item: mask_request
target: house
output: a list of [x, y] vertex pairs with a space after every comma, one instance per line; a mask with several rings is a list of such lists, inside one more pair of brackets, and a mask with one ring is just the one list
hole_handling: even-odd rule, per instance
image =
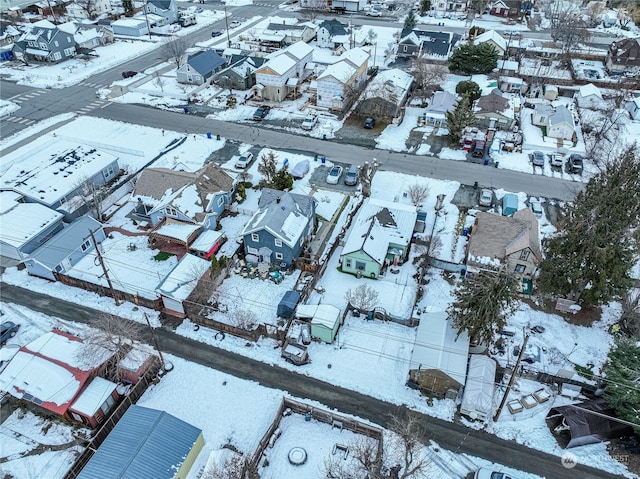
[[126, 478], [147, 479], [169, 478], [180, 479], [186, 478], [204, 445], [204, 440], [201, 430], [165, 412], [135, 405], [130, 406], [89, 460], [77, 476], [77, 479], [122, 479]]
[[54, 235], [63, 229], [63, 214], [37, 203], [24, 203], [16, 201], [22, 197], [15, 192], [3, 191], [0, 195], [0, 256], [20, 262], [45, 243]]
[[247, 90], [253, 87], [256, 83], [256, 78], [255, 73], [257, 69], [265, 63], [267, 59], [262, 57], [239, 55], [232, 55], [229, 61], [229, 66], [218, 73], [215, 77], [215, 82], [220, 85], [224, 85], [236, 90]]
[[84, 3], [74, 2], [69, 4], [65, 7], [68, 15], [73, 18], [82, 19], [94, 19], [97, 17], [110, 14], [113, 10], [112, 7], [111, 0], [93, 0], [89, 3]]
[[207, 272], [210, 266], [209, 261], [190, 254], [186, 254], [161, 282], [157, 285], [156, 289], [162, 300], [164, 308], [163, 312], [172, 316], [181, 318], [185, 318], [186, 314], [183, 303], [189, 296], [196, 286], [201, 277]]
[[520, 93], [524, 93], [525, 86], [525, 82], [521, 78], [509, 76], [499, 76], [499, 86], [500, 90], [506, 93], [514, 93], [518, 94]]
[[24, 148], [4, 157], [5, 164], [10, 165], [0, 176], [0, 190], [10, 190], [20, 194], [25, 202], [38, 203], [65, 214], [65, 220], [70, 221], [86, 212], [88, 199], [100, 188], [116, 179], [121, 174], [118, 162], [118, 157], [93, 147], [58, 138], [25, 152]]
[[473, 41], [473, 45], [488, 44], [494, 47], [500, 57], [504, 56], [505, 52], [507, 51], [508, 45], [507, 41], [498, 33], [494, 30], [488, 30], [481, 34], [476, 37]]
[[172, 24], [178, 22], [179, 18], [178, 8], [176, 0], [149, 0], [144, 3], [143, 8], [146, 8], [146, 13], [154, 16], [154, 20], [152, 26], [159, 27]]
[[473, 110], [478, 125], [490, 128], [505, 129], [509, 130], [515, 125], [514, 112], [513, 107], [508, 99], [503, 97], [499, 91], [495, 91], [490, 94], [480, 97], [475, 103]]
[[368, 51], [362, 48], [357, 47], [346, 51], [341, 55], [336, 62], [328, 66], [323, 72], [319, 74], [316, 81], [317, 85], [317, 106], [339, 111], [349, 106], [352, 100], [353, 92], [358, 91], [364, 83], [366, 79], [368, 67], [368, 62], [370, 55]]
[[[53, 330], [22, 346], [7, 366], [0, 374], [0, 390], [5, 391], [20, 400], [28, 401], [52, 413], [84, 424], [91, 427], [97, 427], [103, 420], [119, 398], [115, 384], [98, 376], [114, 353], [97, 345], [92, 345], [92, 354], [86, 354], [86, 347], [82, 339], [58, 330]], [[96, 384], [91, 387], [92, 383], [97, 380]]]
[[401, 38], [398, 44], [397, 53], [398, 58], [424, 57], [438, 59], [448, 59], [454, 48], [461, 38], [461, 35], [450, 32], [437, 32], [429, 31], [404, 29], [401, 33]]
[[99, 46], [104, 45], [106, 39], [103, 32], [97, 28], [83, 29], [78, 28], [74, 34], [74, 40], [76, 43], [77, 52], [81, 53], [86, 53], [94, 49]]
[[217, 252], [227, 239], [226, 235], [222, 231], [210, 230], [202, 230], [198, 236], [193, 240], [189, 242], [189, 253], [208, 260]]
[[546, 128], [547, 128], [547, 137], [569, 140], [573, 140], [576, 134], [575, 130], [575, 126], [572, 113], [564, 105], [560, 105], [555, 108], [555, 112], [548, 117]]
[[283, 23], [270, 23], [263, 31], [263, 32], [256, 35], [259, 40], [263, 37], [268, 38], [274, 36], [281, 39], [280, 41], [283, 46], [291, 45], [301, 41], [307, 43], [311, 41], [316, 34], [315, 29], [309, 25], [304, 23], [296, 24], [286, 24], [283, 19]]
[[143, 376], [149, 371], [156, 371], [160, 364], [160, 361], [158, 357], [143, 350], [134, 348], [129, 351], [118, 363], [118, 375], [122, 384], [130, 384], [134, 385], [138, 383]]
[[608, 49], [605, 62], [605, 66], [608, 72], [612, 75], [627, 75], [631, 76], [640, 74], [640, 38], [625, 38], [611, 43]]
[[427, 124], [440, 127], [446, 125], [446, 114], [454, 110], [458, 101], [455, 95], [452, 94], [445, 90], [446, 91], [438, 91], [434, 92], [433, 96], [425, 110], [424, 117]]
[[631, 118], [635, 120], [640, 120], [640, 96], [637, 97], [625, 103], [625, 109], [629, 111]]
[[29, 61], [58, 63], [76, 55], [76, 45], [73, 34], [60, 28], [47, 20], [41, 20], [28, 26], [28, 29], [14, 45], [13, 52], [18, 59], [23, 59]]
[[378, 73], [367, 86], [357, 107], [357, 112], [364, 116], [369, 116], [377, 118], [385, 118], [392, 119], [398, 116], [406, 101], [414, 80], [412, 75], [399, 69], [389, 69]]
[[468, 0], [458, 0], [454, 1], [450, 0], [439, 0], [431, 3], [431, 13], [438, 18], [447, 15], [449, 16], [454, 15], [458, 18], [463, 15], [466, 11], [468, 6]]
[[603, 101], [603, 97], [601, 92], [599, 88], [592, 84], [587, 84], [581, 86], [575, 96], [577, 104], [580, 108], [595, 109], [600, 109], [606, 106]]
[[554, 114], [555, 110], [552, 106], [547, 103], [535, 103], [534, 110], [532, 116], [532, 124], [538, 126], [546, 126], [548, 123], [548, 118]]
[[[29, 274], [47, 279], [52, 281], [56, 280], [55, 273], [64, 274], [83, 258], [95, 250], [94, 238], [99, 245], [106, 239], [102, 224], [89, 216], [83, 216], [66, 226], [29, 255], [24, 261]], [[90, 237], [92, 232], [94, 236]]]
[[123, 36], [141, 37], [149, 34], [148, 25], [144, 17], [133, 17], [129, 18], [123, 18], [112, 22], [111, 25], [114, 35]]
[[467, 272], [472, 274], [482, 271], [494, 271], [503, 270], [510, 274], [514, 274], [519, 277], [531, 280], [534, 275], [541, 260], [541, 255], [538, 234], [538, 221], [529, 208], [523, 208], [510, 217], [482, 212], [478, 212], [472, 229], [467, 247]]
[[14, 55], [12, 50], [14, 46], [15, 42], [19, 40], [23, 33], [17, 28], [15, 26], [7, 24], [0, 26], [0, 61], [10, 60]]
[[367, 4], [367, 0], [331, 0], [331, 8], [335, 10], [346, 12], [359, 12], [363, 10]]
[[316, 339], [325, 343], [330, 344], [334, 342], [338, 332], [339, 328], [342, 323], [341, 313], [340, 309], [332, 305], [326, 304], [320, 304], [316, 305], [300, 305], [296, 310], [296, 318], [309, 320], [311, 325], [311, 336]]
[[370, 198], [365, 200], [354, 221], [352, 229], [346, 239], [340, 259], [342, 273], [343, 272], [374, 279], [377, 279], [388, 265], [396, 265], [401, 264], [406, 260], [417, 219], [417, 212], [414, 206]]
[[262, 98], [274, 101], [282, 101], [290, 93], [297, 91], [299, 84], [306, 76], [305, 66], [312, 61], [313, 53], [313, 48], [304, 42], [297, 42], [281, 51], [276, 52], [269, 57], [269, 60], [256, 70], [256, 87], [260, 87], [260, 95]]
[[345, 45], [349, 45], [350, 28], [347, 24], [343, 24], [335, 18], [330, 20], [324, 20], [318, 28], [316, 42], [319, 47], [335, 49], [339, 46]]
[[[234, 180], [216, 164], [211, 162], [197, 172], [191, 172], [172, 170], [165, 168], [146, 168], [139, 177], [131, 196], [135, 205], [132, 217], [137, 220], [150, 222], [153, 227], [157, 227], [164, 221], [169, 219], [194, 225], [201, 225], [206, 229], [215, 229], [219, 215], [224, 211], [226, 205], [230, 204], [235, 185]], [[193, 234], [194, 229], [189, 235]]]
[[489, 14], [496, 16], [506, 17], [510, 16], [511, 7], [506, 1], [502, 0], [498, 0], [490, 4], [489, 9]]
[[500, 73], [504, 75], [514, 75], [518, 73], [519, 69], [519, 62], [510, 60], [500, 59], [497, 63], [497, 67]]
[[214, 74], [223, 69], [226, 65], [226, 60], [219, 55], [215, 50], [209, 49], [188, 56], [185, 62], [176, 69], [176, 78], [179, 83], [201, 85], [210, 80]]
[[458, 330], [452, 327], [445, 311], [430, 311], [423, 313], [417, 329], [409, 366], [409, 381], [414, 384], [426, 395], [442, 399], [449, 396], [455, 399], [459, 390], [465, 383], [467, 368], [470, 340], [466, 331], [461, 331], [458, 336]]

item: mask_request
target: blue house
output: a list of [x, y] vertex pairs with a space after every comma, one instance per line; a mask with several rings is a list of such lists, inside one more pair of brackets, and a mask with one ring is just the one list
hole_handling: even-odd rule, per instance
[[226, 64], [226, 59], [222, 58], [215, 50], [206, 50], [188, 56], [186, 62], [179, 66], [176, 72], [177, 82], [182, 83], [201, 85], [206, 82], [216, 73], [224, 68]]
[[90, 231], [94, 233], [95, 241], [99, 244], [105, 240], [105, 235], [102, 224], [89, 216], [83, 216], [61, 230], [36, 250], [32, 252], [24, 262], [29, 274], [50, 280], [55, 281], [54, 272], [64, 274], [83, 258], [95, 250], [95, 246], [91, 237]]
[[234, 180], [216, 164], [210, 163], [197, 172], [180, 171], [163, 168], [147, 168], [141, 174], [132, 193], [132, 200], [136, 203], [131, 218], [141, 221], [149, 222], [153, 227], [159, 226], [164, 220], [176, 220], [180, 222], [202, 225], [206, 229], [215, 229], [219, 215], [223, 212], [227, 204], [231, 203], [235, 185]]
[[20, 262], [63, 228], [63, 215], [56, 211], [36, 203], [27, 203], [17, 202], [22, 197], [15, 192], [5, 191], [0, 193], [0, 256]]
[[17, 58], [32, 61], [58, 63], [76, 55], [76, 44], [73, 33], [57, 26], [47, 20], [41, 20], [29, 26], [29, 30], [16, 42], [13, 49], [13, 53]]
[[316, 201], [313, 197], [265, 188], [262, 192], [258, 205], [258, 210], [247, 224], [242, 232], [245, 254], [254, 255], [261, 261], [277, 264], [283, 263], [290, 265], [300, 254], [306, 241], [314, 231], [315, 225], [315, 217]]

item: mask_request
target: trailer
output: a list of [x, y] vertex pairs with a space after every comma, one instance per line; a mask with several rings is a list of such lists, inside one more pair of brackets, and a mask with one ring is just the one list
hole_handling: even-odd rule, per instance
[[468, 371], [460, 408], [460, 413], [474, 420], [486, 420], [490, 418], [494, 410], [494, 386], [497, 366], [495, 361], [487, 356], [479, 354], [472, 354], [469, 363], [469, 367]]

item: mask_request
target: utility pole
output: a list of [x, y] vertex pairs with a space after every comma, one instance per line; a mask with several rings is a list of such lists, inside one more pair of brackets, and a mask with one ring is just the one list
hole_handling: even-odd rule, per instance
[[151, 39], [151, 34], [150, 25], [148, 17], [147, 6], [147, 1], [145, 0], [143, 5], [143, 9], [145, 17], [146, 25], [147, 26], [149, 39]]
[[503, 397], [496, 413], [493, 418], [493, 422], [497, 422], [504, 406], [512, 386], [515, 380], [516, 374], [529, 338], [529, 334], [526, 334], [515, 365]]
[[228, 22], [227, 9], [225, 5], [224, 9], [225, 21], [226, 31], [227, 37], [228, 47], [231, 48], [231, 44], [229, 32], [229, 26]]
[[165, 362], [156, 337], [154, 330], [151, 325], [148, 316], [145, 311], [144, 313], [143, 311], [143, 315], [149, 328], [152, 337], [161, 362], [162, 368], [165, 369]]
[[98, 259], [103, 271], [113, 298], [117, 306], [121, 305], [120, 304], [115, 291], [109, 275], [97, 242], [94, 233], [90, 228], [89, 231]]

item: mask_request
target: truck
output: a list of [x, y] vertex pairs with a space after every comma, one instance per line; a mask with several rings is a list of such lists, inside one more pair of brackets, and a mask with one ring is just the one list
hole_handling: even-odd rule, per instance
[[189, 12], [180, 12], [180, 17], [178, 22], [180, 26], [184, 27], [197, 24], [196, 16], [195, 13]]

